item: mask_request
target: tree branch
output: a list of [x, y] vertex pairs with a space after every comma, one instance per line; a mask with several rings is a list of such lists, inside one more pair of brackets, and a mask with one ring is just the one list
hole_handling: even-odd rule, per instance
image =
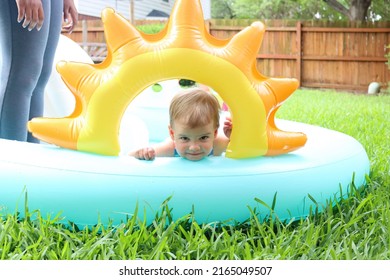
[[350, 13], [349, 9], [348, 9], [338, 1], [336, 0], [322, 0], [325, 2], [332, 8], [337, 11], [349, 17], [349, 13]]

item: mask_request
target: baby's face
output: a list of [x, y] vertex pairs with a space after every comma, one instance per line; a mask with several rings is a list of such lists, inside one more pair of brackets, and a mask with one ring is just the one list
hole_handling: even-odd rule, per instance
[[213, 123], [193, 128], [188, 127], [187, 125], [179, 121], [175, 121], [172, 127], [169, 128], [171, 138], [174, 141], [176, 150], [180, 156], [189, 160], [193, 161], [197, 161], [202, 159], [210, 154], [213, 148], [214, 140], [217, 134], [217, 130]]

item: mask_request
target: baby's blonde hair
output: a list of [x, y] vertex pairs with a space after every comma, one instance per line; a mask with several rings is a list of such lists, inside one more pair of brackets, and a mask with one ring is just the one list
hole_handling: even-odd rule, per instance
[[214, 122], [214, 128], [219, 128], [219, 121], [220, 105], [216, 97], [212, 94], [201, 89], [197, 88], [191, 88], [182, 91], [175, 95], [172, 100], [170, 106], [169, 110], [170, 118], [170, 124], [173, 128], [174, 121], [181, 121], [187, 125], [192, 128], [209, 124], [210, 122]]

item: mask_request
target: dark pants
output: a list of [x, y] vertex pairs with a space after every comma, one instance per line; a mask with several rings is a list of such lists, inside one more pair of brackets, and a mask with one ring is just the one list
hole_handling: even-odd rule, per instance
[[21, 26], [23, 22], [17, 23], [17, 8], [15, 0], [8, 0], [6, 1], [1, 1], [0, 18], [0, 114], [0, 138], [23, 141], [38, 142], [38, 140], [31, 136], [27, 131], [27, 121], [35, 117], [39, 117], [43, 115], [44, 90], [50, 76], [54, 57], [60, 34], [62, 21], [63, 0], [42, 0], [44, 11], [44, 24], [40, 31], [35, 30], [29, 31]]

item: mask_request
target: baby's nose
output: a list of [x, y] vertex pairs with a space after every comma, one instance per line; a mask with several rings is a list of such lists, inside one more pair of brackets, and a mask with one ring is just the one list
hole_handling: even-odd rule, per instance
[[200, 149], [200, 147], [198, 143], [194, 142], [193, 144], [192, 142], [189, 148], [191, 151], [196, 151]]

